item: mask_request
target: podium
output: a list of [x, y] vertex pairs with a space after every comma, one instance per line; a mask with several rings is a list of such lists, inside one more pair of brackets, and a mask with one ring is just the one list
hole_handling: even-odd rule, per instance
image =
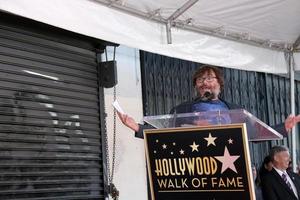
[[146, 151], [148, 172], [152, 200], [181, 200], [185, 199], [194, 200], [198, 199], [217, 200], [236, 199], [251, 200], [255, 200], [254, 185], [251, 169], [251, 164], [249, 152], [248, 141], [261, 141], [282, 139], [282, 135], [258, 119], [246, 110], [238, 109], [239, 110], [216, 111], [189, 113], [167, 115], [151, 116], [144, 117], [144, 121], [153, 126], [154, 129], [144, 130], [145, 147]]
[[155, 128], [160, 129], [164, 128], [187, 127], [193, 127], [198, 126], [196, 122], [200, 122], [200, 127], [202, 121], [204, 125], [226, 125], [233, 124], [246, 123], [248, 139], [250, 141], [262, 141], [283, 139], [282, 135], [275, 130], [270, 127], [263, 122], [247, 111], [243, 109], [234, 109], [236, 110], [220, 111], [199, 112], [191, 113], [175, 114], [152, 116], [146, 116], [143, 120]]

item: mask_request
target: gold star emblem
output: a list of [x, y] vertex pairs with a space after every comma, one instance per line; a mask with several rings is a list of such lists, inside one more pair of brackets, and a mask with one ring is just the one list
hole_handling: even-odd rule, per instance
[[195, 142], [194, 140], [192, 145], [188, 145], [192, 148], [192, 152], [197, 151], [198, 153], [198, 149], [199, 145], [196, 145]]
[[207, 142], [207, 146], [211, 145], [211, 144], [215, 146], [216, 146], [215, 141], [217, 138], [218, 137], [212, 137], [211, 133], [209, 133], [209, 136], [205, 138], [204, 138]]

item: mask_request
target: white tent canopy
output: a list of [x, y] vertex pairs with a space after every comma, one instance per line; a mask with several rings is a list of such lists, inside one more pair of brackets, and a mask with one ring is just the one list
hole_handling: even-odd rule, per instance
[[[290, 73], [291, 81], [291, 106], [292, 114], [295, 114], [294, 75], [292, 68], [300, 71], [300, 19], [300, 0], [233, 0], [229, 1], [221, 0], [89, 0], [0, 0], [0, 10], [18, 15], [58, 27], [81, 34], [143, 50], [164, 55], [197, 62], [246, 70], [274, 73]], [[295, 129], [292, 136], [293, 150], [293, 163], [296, 164], [296, 151], [295, 144], [296, 138]], [[287, 66], [286, 53], [294, 57], [294, 66]]]
[[[166, 0], [162, 1], [154, 0], [55, 0], [48, 1], [32, 0], [1, 0], [0, 5], [1, 10], [29, 18], [68, 30], [89, 36], [152, 52], [160, 54], [192, 61], [240, 69], [274, 73], [287, 73], [289, 69], [285, 62], [284, 51], [296, 50], [295, 42], [300, 34], [300, 0], [238, 0], [226, 1], [216, 0], [212, 1], [196, 0]], [[298, 53], [295, 57], [296, 68], [300, 70], [300, 57]]]

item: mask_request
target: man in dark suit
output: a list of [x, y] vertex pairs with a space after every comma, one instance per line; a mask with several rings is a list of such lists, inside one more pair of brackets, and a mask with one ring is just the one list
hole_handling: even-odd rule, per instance
[[299, 199], [300, 195], [300, 177], [296, 174], [292, 172], [287, 171], [288, 167], [289, 167], [290, 157], [288, 148], [281, 146], [274, 146], [270, 152], [270, 156], [273, 164], [273, 168], [271, 172], [264, 176], [262, 180], [262, 189], [265, 200], [295, 200]]

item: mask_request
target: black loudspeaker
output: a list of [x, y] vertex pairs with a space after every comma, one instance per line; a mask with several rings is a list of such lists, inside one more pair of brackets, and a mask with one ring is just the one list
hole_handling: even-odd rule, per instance
[[99, 68], [100, 86], [107, 88], [109, 88], [114, 87], [117, 83], [117, 65], [116, 61], [105, 61], [107, 62], [102, 62], [99, 64]]

